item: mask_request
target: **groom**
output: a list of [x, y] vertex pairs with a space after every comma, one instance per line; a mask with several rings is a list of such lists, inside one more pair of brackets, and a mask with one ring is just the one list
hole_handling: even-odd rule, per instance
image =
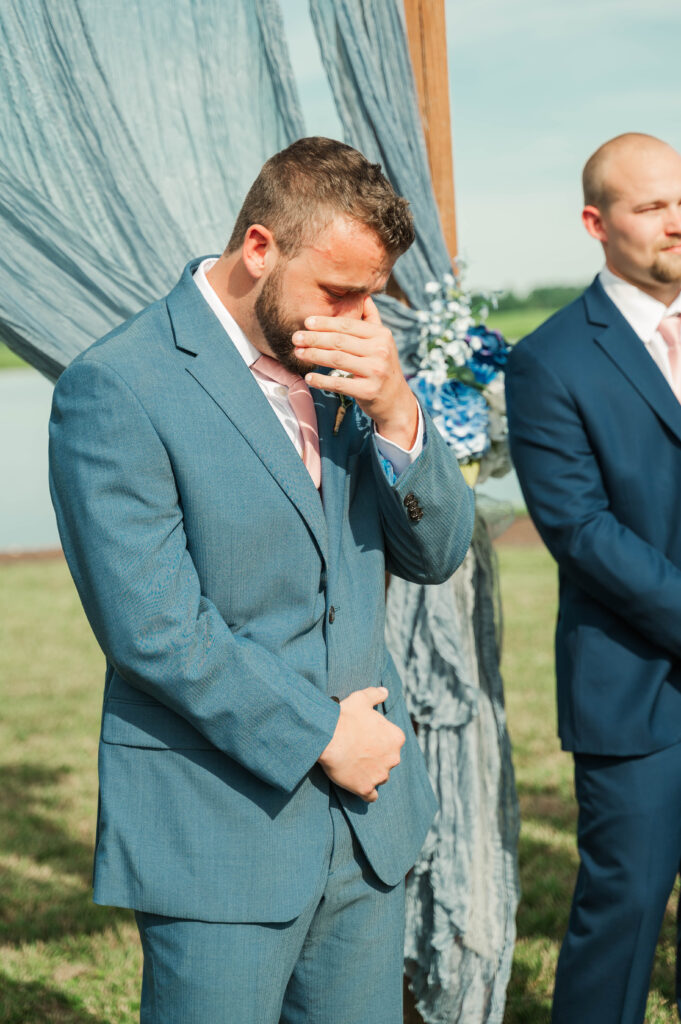
[[[384, 288], [395, 260], [413, 241], [412, 216], [375, 165], [341, 142], [302, 139], [266, 162], [245, 201], [224, 254], [190, 261], [174, 290], [91, 347], [66, 370], [56, 387], [51, 425], [51, 486], [64, 549], [90, 623], [107, 658], [100, 752], [100, 792], [94, 884], [95, 902], [135, 908], [144, 954], [141, 1021], [198, 1024], [304, 1022], [395, 1024], [401, 1020], [404, 875], [416, 858], [436, 807], [393, 666], [384, 644], [384, 571], [421, 583], [444, 581], [463, 559], [472, 530], [472, 498], [448, 449], [404, 381], [392, 335], [382, 324], [370, 295]], [[341, 392], [355, 400], [339, 427], [336, 422]], [[352, 374], [346, 379], [327, 375], [330, 368]]]
[[605, 266], [584, 295], [516, 346], [506, 375], [512, 453], [530, 512], [559, 567], [560, 607], [556, 632], [559, 731], [564, 748], [573, 752], [579, 813], [578, 834], [580, 865], [567, 934], [558, 961], [553, 1012], [554, 1024], [638, 1024], [643, 1021], [657, 935], [681, 860], [681, 155], [651, 136], [631, 133], [606, 142], [584, 166], [584, 225], [604, 250]]

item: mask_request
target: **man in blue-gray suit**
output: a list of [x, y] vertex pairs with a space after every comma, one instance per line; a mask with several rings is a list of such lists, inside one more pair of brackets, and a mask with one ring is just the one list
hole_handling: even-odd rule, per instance
[[[384, 288], [395, 259], [414, 239], [411, 215], [379, 170], [352, 148], [326, 139], [303, 139], [267, 161], [245, 201], [223, 256], [191, 261], [174, 290], [94, 345], [66, 369], [56, 388], [51, 423], [51, 486], [64, 549], [85, 609], [107, 661], [100, 753], [100, 794], [94, 880], [95, 901], [135, 909], [144, 952], [141, 1021], [172, 1024], [399, 1024], [401, 1017], [404, 876], [415, 859], [437, 808], [383, 636], [385, 570], [424, 584], [445, 580], [463, 559], [472, 531], [473, 500], [449, 451], [403, 379], [392, 334], [382, 325], [370, 295]], [[341, 391], [355, 400], [340, 422]]]
[[559, 567], [560, 606], [556, 634], [559, 733], [564, 748], [574, 752], [580, 865], [568, 928], [559, 957], [552, 1019], [560, 1024], [635, 1024], [643, 1021], [655, 947], [663, 915], [681, 860], [681, 157], [671, 147], [649, 136], [631, 133], [604, 143], [584, 168], [584, 225], [603, 246], [606, 265], [584, 294], [515, 347], [507, 372], [507, 390], [512, 452], [529, 511]]

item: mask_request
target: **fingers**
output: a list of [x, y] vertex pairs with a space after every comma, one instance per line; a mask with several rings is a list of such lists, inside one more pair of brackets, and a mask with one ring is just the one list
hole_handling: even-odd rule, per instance
[[359, 692], [363, 697], [365, 697], [370, 706], [373, 707], [383, 702], [387, 699], [389, 691], [383, 686], [378, 687], [369, 687], [357, 692]]
[[364, 321], [382, 326], [382, 322], [376, 305], [371, 296], [366, 296], [364, 303], [363, 314], [362, 318]]
[[327, 333], [327, 332], [338, 333], [358, 338], [369, 338], [375, 335], [377, 323], [364, 319], [359, 319], [351, 317], [327, 317], [316, 315], [306, 318], [304, 322], [305, 328], [309, 331]]

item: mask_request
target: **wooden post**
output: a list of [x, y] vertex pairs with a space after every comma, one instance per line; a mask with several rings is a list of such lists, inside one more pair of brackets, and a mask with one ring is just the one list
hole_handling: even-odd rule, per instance
[[444, 0], [404, 0], [407, 33], [434, 191], [440, 214], [444, 234], [450, 256], [454, 259], [457, 254], [457, 242], [448, 73]]

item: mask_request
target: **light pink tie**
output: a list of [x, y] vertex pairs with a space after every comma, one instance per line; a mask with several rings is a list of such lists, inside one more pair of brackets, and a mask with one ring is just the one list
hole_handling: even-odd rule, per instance
[[663, 318], [658, 327], [658, 331], [667, 345], [672, 382], [672, 388], [677, 398], [681, 403], [681, 314]]
[[315, 487], [319, 489], [321, 482], [321, 464], [317, 421], [314, 403], [310, 390], [303, 377], [288, 370], [278, 361], [263, 354], [254, 362], [253, 367], [265, 376], [287, 387], [290, 405], [298, 421], [303, 441], [303, 461], [311, 476]]

